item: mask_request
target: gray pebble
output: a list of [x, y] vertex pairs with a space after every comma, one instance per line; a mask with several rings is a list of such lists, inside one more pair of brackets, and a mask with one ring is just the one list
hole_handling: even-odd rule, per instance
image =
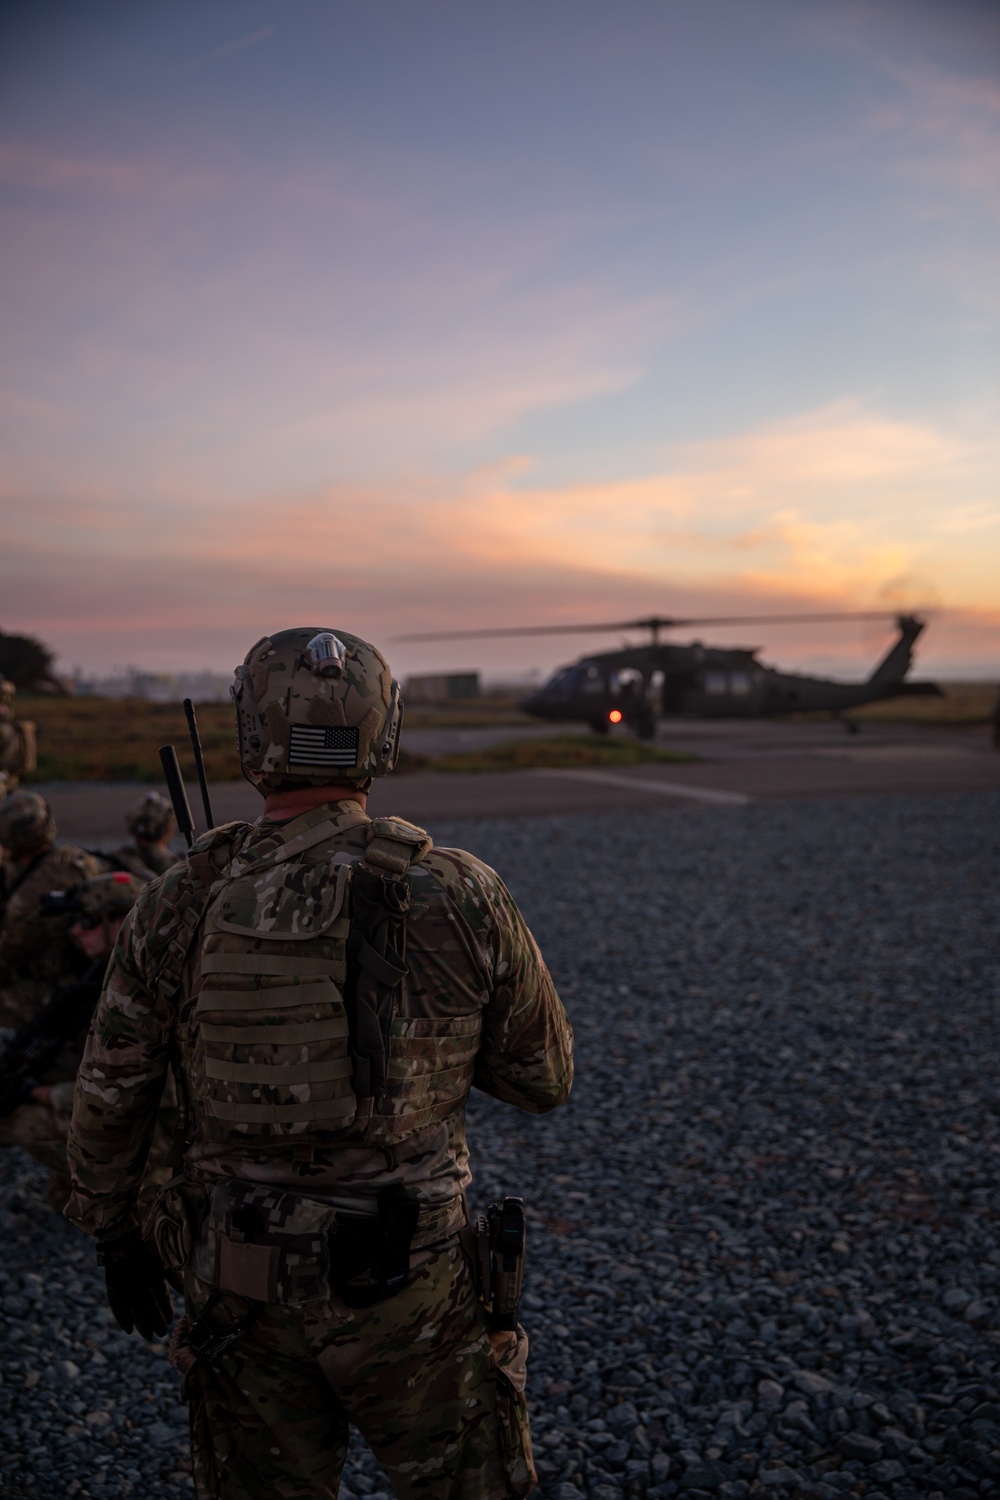
[[[462, 823], [432, 829], [436, 842], [472, 848], [505, 876], [545, 951], [576, 1028], [578, 1077], [568, 1106], [538, 1120], [474, 1094], [470, 1107], [474, 1210], [502, 1191], [523, 1193], [531, 1214], [524, 1320], [532, 1339], [529, 1385], [543, 1500], [671, 1500], [690, 1493], [745, 1500], [754, 1495], [944, 1497], [999, 1493], [1000, 1351], [995, 1332], [1000, 1281], [1000, 1230], [994, 1222], [1000, 1083], [993, 1022], [1000, 989], [995, 923], [1000, 797], [982, 794], [932, 799], [892, 798]], [[0, 1351], [0, 1490], [170, 1500], [191, 1491], [177, 1381], [163, 1354], [112, 1328], [91, 1246], [45, 1208], [44, 1175], [15, 1151], [0, 1152], [0, 1300], [7, 1336]], [[384, 1476], [355, 1433], [341, 1496], [387, 1495]]]

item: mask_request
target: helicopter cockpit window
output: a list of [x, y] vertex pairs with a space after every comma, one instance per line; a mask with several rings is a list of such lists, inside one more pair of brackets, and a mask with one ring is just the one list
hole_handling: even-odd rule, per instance
[[751, 691], [751, 680], [749, 674], [743, 671], [737, 671], [730, 674], [730, 690], [734, 696], [741, 697], [749, 696]]
[[581, 673], [581, 685], [584, 692], [593, 693], [601, 693], [604, 689], [604, 683], [602, 674], [599, 668], [595, 666], [590, 666]]
[[618, 669], [612, 676], [612, 687], [619, 690], [624, 689], [637, 692], [641, 691], [643, 682], [642, 673], [636, 669], [627, 667]]
[[727, 673], [720, 671], [709, 671], [705, 672], [704, 683], [706, 695], [719, 696], [726, 695], [728, 691]]
[[565, 667], [556, 672], [547, 685], [546, 692], [553, 697], [562, 698], [569, 697], [572, 690], [575, 673], [575, 669], [571, 667]]

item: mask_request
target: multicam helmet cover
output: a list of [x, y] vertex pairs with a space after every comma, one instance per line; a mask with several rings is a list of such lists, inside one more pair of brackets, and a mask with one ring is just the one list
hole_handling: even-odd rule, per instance
[[125, 916], [131, 909], [144, 887], [144, 882], [127, 872], [119, 871], [100, 875], [76, 887], [72, 893], [78, 904], [81, 917], [102, 917], [109, 921]]
[[173, 810], [170, 801], [160, 793], [153, 791], [144, 794], [130, 809], [126, 818], [126, 827], [135, 838], [146, 841], [157, 842], [169, 837], [175, 825]]
[[264, 793], [289, 784], [318, 785], [347, 781], [366, 787], [373, 777], [389, 774], [396, 761], [402, 717], [400, 690], [384, 658], [375, 647], [347, 632], [320, 627], [304, 627], [278, 632], [257, 642], [236, 670], [232, 693], [236, 705], [239, 748], [244, 775]]
[[0, 800], [0, 844], [13, 856], [18, 858], [43, 850], [55, 840], [56, 824], [48, 803], [38, 793], [18, 791]]

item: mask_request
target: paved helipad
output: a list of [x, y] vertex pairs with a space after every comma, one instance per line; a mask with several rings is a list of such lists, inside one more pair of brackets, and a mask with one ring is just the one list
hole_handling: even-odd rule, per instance
[[[752, 721], [686, 721], [660, 727], [660, 743], [702, 757], [698, 762], [580, 770], [540, 770], [476, 774], [414, 773], [377, 784], [368, 805], [372, 812], [393, 812], [419, 823], [445, 818], [532, 816], [599, 809], [705, 804], [737, 808], [752, 800], [874, 795], [937, 794], [1000, 788], [1000, 758], [986, 728], [946, 729], [870, 724], [851, 736], [839, 725]], [[125, 811], [140, 789], [133, 784], [57, 783], [38, 785], [53, 805], [61, 836], [86, 843], [120, 839]], [[501, 740], [548, 734], [552, 730], [513, 728], [481, 730], [413, 730], [405, 737], [408, 748], [423, 755], [484, 748]], [[245, 782], [229, 782], [212, 788], [216, 821], [257, 816], [262, 805], [258, 796]], [[194, 785], [188, 789], [199, 826], [203, 822]]]

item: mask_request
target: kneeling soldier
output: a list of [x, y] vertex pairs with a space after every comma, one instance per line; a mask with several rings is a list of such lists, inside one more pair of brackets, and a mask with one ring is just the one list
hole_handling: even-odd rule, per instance
[[176, 832], [176, 822], [170, 801], [159, 792], [152, 791], [143, 794], [130, 809], [126, 817], [126, 827], [132, 839], [103, 858], [109, 868], [126, 870], [146, 881], [165, 872], [179, 861], [180, 857], [169, 848], [170, 840]]
[[48, 803], [37, 793], [22, 790], [0, 800], [0, 853], [7, 853], [0, 868], [0, 1026], [16, 1027], [36, 1013], [56, 985], [78, 976], [85, 966], [78, 947], [68, 938], [73, 914], [45, 915], [43, 898], [52, 891], [65, 891], [101, 873], [101, 865], [92, 855], [72, 845], [56, 843], [56, 824]]
[[[465, 1106], [472, 1085], [517, 1108], [543, 1113], [566, 1100], [572, 1077], [572, 1033], [545, 964], [509, 893], [493, 870], [461, 850], [433, 849], [425, 832], [401, 820], [366, 816], [366, 791], [396, 760], [402, 711], [397, 685], [379, 652], [353, 635], [312, 628], [283, 631], [256, 643], [236, 673], [234, 691], [243, 771], [267, 799], [261, 820], [218, 827], [197, 842], [184, 863], [147, 887], [120, 937], [80, 1070], [70, 1143], [75, 1188], [67, 1214], [100, 1240], [112, 1308], [124, 1328], [162, 1335], [171, 1313], [161, 1268], [184, 1293], [187, 1312], [171, 1344], [191, 1402], [195, 1477], [201, 1497], [335, 1496], [353, 1421], [391, 1477], [396, 1496], [489, 1500], [524, 1495], [534, 1481], [524, 1395], [526, 1335], [489, 1322], [477, 1291], [467, 1228]], [[177, 1073], [184, 1130], [182, 1172], [162, 1193], [140, 1237], [135, 1196], [169, 1057]]]
[[47, 1194], [51, 1206], [62, 1212], [70, 1193], [67, 1142], [75, 1079], [91, 1017], [100, 993], [103, 974], [125, 916], [134, 903], [142, 884], [126, 871], [99, 876], [56, 898], [66, 919], [73, 922], [67, 935], [89, 964], [81, 978], [57, 987], [46, 1005], [11, 1037], [0, 1053], [0, 1147], [16, 1145], [50, 1169]]

